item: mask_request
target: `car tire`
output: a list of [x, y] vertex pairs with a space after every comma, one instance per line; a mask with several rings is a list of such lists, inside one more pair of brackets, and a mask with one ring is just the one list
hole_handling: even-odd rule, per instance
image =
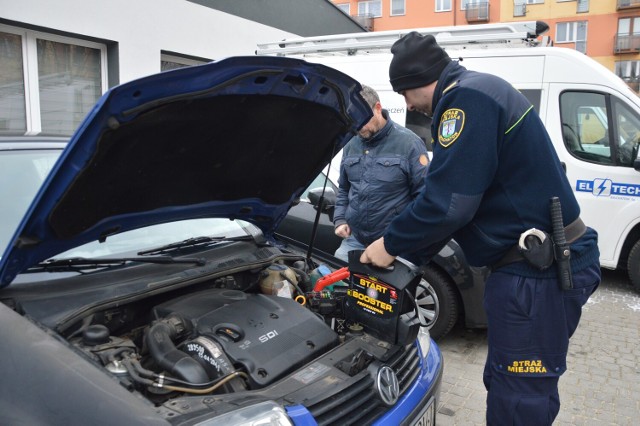
[[[443, 338], [453, 327], [458, 319], [459, 308], [457, 296], [452, 284], [447, 275], [435, 267], [427, 266], [424, 270], [423, 277], [434, 291], [438, 306], [437, 313], [435, 320], [429, 329], [431, 337], [435, 340]], [[425, 303], [418, 298], [420, 290], [419, 288], [416, 296], [416, 300], [424, 316], [424, 309]]]
[[627, 270], [630, 280], [636, 291], [640, 292], [640, 239], [634, 245], [630, 251], [627, 262]]

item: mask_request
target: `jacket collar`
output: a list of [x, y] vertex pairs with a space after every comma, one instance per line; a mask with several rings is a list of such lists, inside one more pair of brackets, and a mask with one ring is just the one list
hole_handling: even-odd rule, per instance
[[432, 103], [432, 111], [435, 112], [437, 104], [444, 94], [449, 87], [457, 82], [464, 71], [466, 71], [466, 68], [460, 65], [458, 61], [451, 61], [445, 68], [442, 72], [438, 80], [434, 93]]

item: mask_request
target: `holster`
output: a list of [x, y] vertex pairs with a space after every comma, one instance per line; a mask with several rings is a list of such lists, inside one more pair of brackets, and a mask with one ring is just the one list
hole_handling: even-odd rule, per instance
[[533, 228], [522, 233], [518, 244], [519, 252], [529, 264], [541, 271], [547, 269], [553, 264], [554, 258], [554, 251], [553, 242], [549, 234]]
[[[520, 237], [524, 236], [525, 244], [529, 244], [529, 260], [525, 257], [520, 247], [520, 243], [511, 247], [500, 260], [491, 266], [491, 270], [495, 270], [509, 264], [525, 260], [537, 269], [544, 270], [553, 264], [554, 258], [554, 251], [553, 242], [548, 233], [543, 231], [538, 231], [545, 234], [549, 247], [543, 246], [545, 243], [538, 244], [535, 240], [541, 240], [536, 237], [528, 238], [527, 233], [533, 235], [532, 229], [524, 232]], [[577, 240], [585, 233], [586, 229], [584, 222], [578, 217], [576, 220], [564, 228], [565, 236], [568, 244]], [[547, 266], [549, 251], [550, 249], [551, 262]]]

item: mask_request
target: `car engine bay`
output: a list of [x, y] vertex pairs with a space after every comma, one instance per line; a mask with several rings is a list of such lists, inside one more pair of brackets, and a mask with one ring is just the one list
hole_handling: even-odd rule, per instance
[[[227, 272], [216, 267], [216, 273], [189, 278], [189, 286], [181, 285], [175, 280], [162, 291], [135, 297], [127, 303], [119, 303], [85, 311], [83, 315], [64, 314], [67, 321], [47, 319], [75, 350], [99, 366], [126, 389], [143, 396], [166, 418], [178, 415], [194, 415], [204, 409], [224, 412], [237, 406], [238, 396], [245, 403], [277, 400], [282, 405], [302, 404], [318, 418], [332, 414], [326, 403], [342, 393], [358, 389], [365, 399], [374, 401], [371, 407], [384, 407], [375, 391], [376, 375], [383, 364], [392, 365], [400, 381], [400, 391], [404, 392], [419, 372], [420, 359], [414, 335], [401, 342], [368, 333], [366, 321], [351, 321], [345, 309], [349, 286], [347, 281], [339, 281], [318, 291], [319, 271], [328, 267], [311, 269], [304, 257], [272, 247], [258, 248], [262, 262], [246, 262], [246, 256], [225, 263]], [[42, 300], [17, 302], [16, 311], [37, 316], [46, 302]], [[414, 330], [417, 326], [413, 311], [407, 314]], [[352, 409], [348, 403], [341, 410], [342, 415]], [[144, 281], [142, 273], [134, 281]]]

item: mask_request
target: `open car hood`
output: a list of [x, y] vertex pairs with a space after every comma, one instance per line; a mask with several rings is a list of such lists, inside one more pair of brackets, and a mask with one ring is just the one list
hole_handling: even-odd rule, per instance
[[215, 217], [242, 219], [257, 225], [268, 239], [294, 202], [332, 157], [371, 116], [370, 109], [359, 95], [361, 87], [357, 81], [331, 68], [291, 58], [273, 57], [232, 57], [218, 62], [161, 73], [115, 87], [103, 95], [78, 129], [39, 192], [0, 261], [0, 286], [7, 286], [18, 273], [41, 261], [78, 246], [122, 232], [155, 224], [192, 218]]

